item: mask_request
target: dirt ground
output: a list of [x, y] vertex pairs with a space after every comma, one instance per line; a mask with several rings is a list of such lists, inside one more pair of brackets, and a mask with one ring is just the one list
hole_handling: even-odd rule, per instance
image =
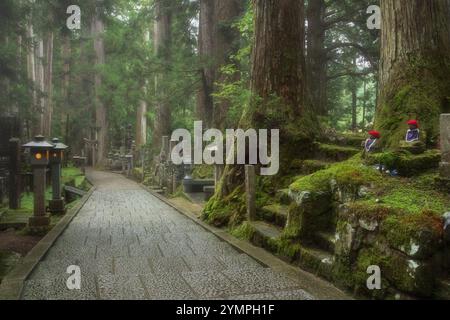
[[39, 241], [42, 237], [41, 236], [21, 235], [17, 234], [17, 231], [11, 229], [4, 231], [0, 232], [0, 251], [12, 251], [16, 253], [19, 253], [22, 257], [26, 255]]

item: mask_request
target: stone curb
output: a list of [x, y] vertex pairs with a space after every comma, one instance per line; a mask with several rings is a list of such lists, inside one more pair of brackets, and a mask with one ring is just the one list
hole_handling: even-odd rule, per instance
[[300, 282], [303, 288], [320, 300], [353, 300], [350, 296], [326, 281], [310, 273], [290, 265], [263, 249], [243, 240], [236, 238], [225, 231], [210, 225], [199, 219], [192, 213], [180, 207], [173, 203], [167, 198], [153, 191], [146, 186], [140, 183], [141, 187], [155, 197], [167, 204], [199, 225], [233, 247], [240, 252], [247, 254], [261, 264]]
[[0, 286], [0, 300], [20, 300], [24, 282], [57, 239], [63, 232], [78, 213], [95, 190], [93, 185], [86, 195], [84, 195], [76, 206], [68, 210], [66, 214], [61, 219], [33, 248], [21, 261], [13, 270], [11, 270], [3, 280]]

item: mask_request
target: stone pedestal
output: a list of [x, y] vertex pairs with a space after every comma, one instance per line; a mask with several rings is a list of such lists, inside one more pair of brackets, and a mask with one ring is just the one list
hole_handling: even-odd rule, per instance
[[36, 166], [33, 170], [33, 181], [34, 201], [33, 216], [29, 218], [29, 226], [32, 230], [36, 229], [40, 229], [43, 227], [47, 227], [50, 223], [50, 218], [46, 214], [45, 198], [46, 174], [46, 168], [43, 166]]

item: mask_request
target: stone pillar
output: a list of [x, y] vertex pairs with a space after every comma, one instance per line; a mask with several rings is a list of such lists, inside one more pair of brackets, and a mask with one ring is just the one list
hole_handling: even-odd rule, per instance
[[442, 161], [440, 164], [440, 174], [442, 178], [450, 179], [450, 114], [442, 114], [440, 117], [440, 144], [442, 155]]
[[20, 171], [20, 139], [17, 138], [13, 138], [9, 140], [9, 193], [9, 209], [19, 209], [20, 207], [21, 190]]
[[33, 171], [33, 183], [34, 201], [33, 216], [29, 218], [29, 224], [31, 228], [37, 228], [44, 227], [48, 226], [50, 222], [50, 218], [46, 214], [45, 198], [46, 178], [46, 166], [34, 166]]
[[245, 165], [245, 184], [246, 198], [247, 216], [247, 220], [251, 221], [255, 220], [256, 216], [256, 181], [255, 166], [251, 165]]

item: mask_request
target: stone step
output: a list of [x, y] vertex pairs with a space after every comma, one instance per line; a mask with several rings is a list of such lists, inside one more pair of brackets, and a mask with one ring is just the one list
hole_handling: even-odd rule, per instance
[[299, 266], [320, 276], [326, 279], [331, 281], [333, 277], [334, 256], [330, 253], [314, 246], [301, 246], [299, 256], [298, 262]]
[[248, 223], [253, 227], [254, 233], [252, 237], [251, 242], [256, 245], [265, 248], [270, 247], [270, 240], [276, 239], [280, 237], [282, 233], [282, 229], [272, 224], [262, 221], [252, 221]]
[[277, 204], [273, 204], [264, 207], [259, 210], [257, 214], [260, 219], [268, 223], [273, 224], [282, 228], [284, 228], [286, 224], [288, 212], [288, 207], [287, 205]]
[[334, 254], [336, 241], [335, 234], [334, 232], [319, 232], [315, 234], [314, 238], [314, 242], [315, 246], [332, 254]]

